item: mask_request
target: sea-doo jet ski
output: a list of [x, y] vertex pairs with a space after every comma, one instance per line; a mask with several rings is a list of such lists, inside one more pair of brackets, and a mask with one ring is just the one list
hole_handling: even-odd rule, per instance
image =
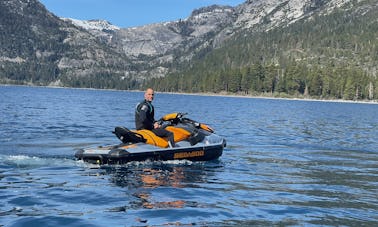
[[147, 160], [156, 161], [176, 160], [207, 161], [217, 159], [222, 155], [223, 149], [226, 145], [225, 139], [214, 133], [214, 130], [207, 125], [190, 119], [185, 117], [186, 113], [172, 113], [164, 116], [158, 121], [165, 129], [174, 133], [175, 147], [170, 147], [167, 139], [156, 136], [151, 130], [130, 130], [124, 127], [115, 127], [114, 133], [122, 142], [121, 144], [104, 146], [100, 146], [95, 148], [85, 148], [76, 152], [75, 157], [86, 162], [98, 164], [122, 164], [133, 161], [143, 161]]

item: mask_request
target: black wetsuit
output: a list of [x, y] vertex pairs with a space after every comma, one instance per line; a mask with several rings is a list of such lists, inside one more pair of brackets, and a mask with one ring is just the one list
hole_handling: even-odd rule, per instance
[[173, 133], [165, 129], [161, 128], [154, 128], [154, 123], [156, 122], [154, 118], [154, 108], [151, 103], [145, 100], [141, 102], [136, 106], [135, 115], [135, 121], [136, 129], [138, 130], [145, 129], [150, 130], [156, 135], [160, 137], [167, 137], [172, 146], [174, 146], [174, 137]]

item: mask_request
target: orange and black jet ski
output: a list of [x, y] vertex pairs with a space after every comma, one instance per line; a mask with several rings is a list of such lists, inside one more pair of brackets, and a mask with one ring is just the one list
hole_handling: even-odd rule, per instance
[[130, 130], [124, 127], [116, 127], [113, 133], [123, 142], [116, 145], [101, 146], [94, 148], [84, 148], [75, 153], [75, 157], [86, 162], [98, 164], [122, 164], [133, 161], [143, 161], [147, 160], [156, 161], [176, 160], [207, 161], [217, 159], [222, 155], [223, 149], [226, 145], [225, 139], [214, 133], [214, 130], [205, 124], [186, 118], [184, 113], [172, 113], [166, 115], [160, 119], [160, 124], [166, 129], [174, 133], [175, 146], [170, 148], [167, 138], [162, 138], [157, 136], [149, 130]]

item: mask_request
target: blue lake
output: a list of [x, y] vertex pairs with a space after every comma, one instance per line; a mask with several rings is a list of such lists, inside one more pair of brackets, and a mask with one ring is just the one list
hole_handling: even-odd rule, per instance
[[154, 103], [157, 117], [172, 112], [188, 112], [188, 117], [210, 125], [217, 133], [227, 139], [227, 146], [219, 160], [208, 162], [173, 161], [169, 162], [137, 162], [115, 166], [95, 166], [75, 160], [74, 155], [77, 150], [84, 147], [119, 143], [118, 139], [111, 133], [115, 126], [134, 127], [134, 107], [143, 97], [143, 92], [114, 91], [8, 86], [0, 86], [0, 226], [231, 226], [378, 226], [378, 105], [372, 104], [203, 96], [156, 93]]

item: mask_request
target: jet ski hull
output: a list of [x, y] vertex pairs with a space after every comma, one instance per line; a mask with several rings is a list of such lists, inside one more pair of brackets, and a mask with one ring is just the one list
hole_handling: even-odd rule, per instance
[[122, 144], [118, 145], [93, 148], [80, 149], [74, 156], [78, 159], [89, 163], [100, 164], [123, 164], [134, 161], [144, 161], [148, 160], [153, 161], [181, 160], [200, 161], [208, 161], [217, 159], [222, 155], [225, 142], [222, 138], [221, 142], [215, 144], [205, 145], [198, 144], [194, 146], [183, 147], [163, 148], [157, 149], [152, 146], [143, 143], [135, 144]]

